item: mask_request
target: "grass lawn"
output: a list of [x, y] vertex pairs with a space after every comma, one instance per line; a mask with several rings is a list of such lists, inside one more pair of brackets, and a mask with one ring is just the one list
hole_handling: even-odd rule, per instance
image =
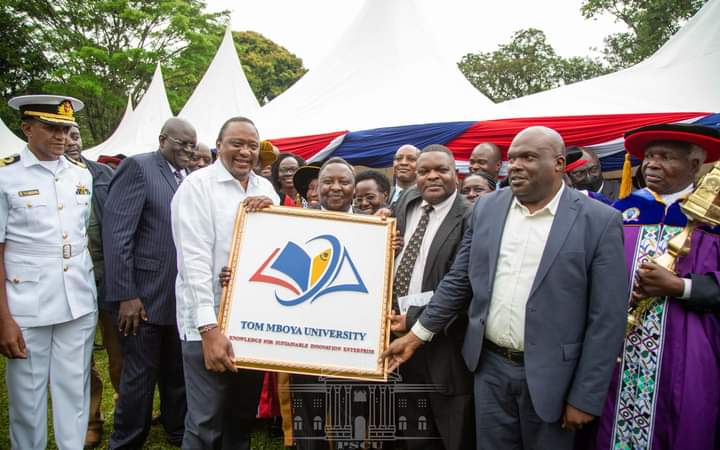
[[[107, 448], [107, 440], [111, 433], [114, 408], [113, 399], [114, 392], [109, 380], [107, 368], [107, 353], [103, 350], [93, 352], [95, 360], [104, 383], [102, 406], [103, 417], [105, 418], [103, 440], [99, 448]], [[10, 449], [8, 406], [8, 400], [5, 379], [5, 358], [0, 355], [0, 374], [2, 374], [0, 381], [0, 449]], [[278, 438], [272, 438], [265, 429], [259, 426], [253, 436], [253, 443], [252, 448], [256, 450], [283, 450], [282, 440]], [[144, 448], [150, 450], [176, 450], [176, 447], [171, 446], [166, 443], [162, 426], [153, 426]], [[52, 432], [52, 414], [49, 409], [48, 414], [50, 435], [49, 433], [48, 449], [56, 450]], [[159, 411], [159, 405], [158, 396], [156, 391], [155, 402], [155, 412]]]

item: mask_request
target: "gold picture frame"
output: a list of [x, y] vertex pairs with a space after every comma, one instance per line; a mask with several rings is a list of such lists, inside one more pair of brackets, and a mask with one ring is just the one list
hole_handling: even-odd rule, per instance
[[[228, 265], [231, 269], [231, 280], [223, 289], [219, 317], [220, 331], [233, 342], [236, 367], [256, 370], [273, 371], [371, 381], [387, 381], [386, 363], [378, 358], [389, 344], [389, 316], [392, 306], [392, 292], [394, 252], [392, 241], [395, 230], [395, 219], [308, 209], [273, 206], [249, 214], [241, 204], [236, 217]], [[300, 274], [300, 284], [296, 285], [292, 276], [281, 279], [261, 274], [276, 267], [271, 261], [278, 263], [290, 246], [297, 253], [302, 245], [317, 239], [329, 241], [331, 237], [342, 245], [342, 250], [336, 245], [312, 258], [306, 253], [299, 259], [313, 261], [308, 271], [303, 264], [284, 265], [292, 275]], [[340, 304], [361, 323], [357, 327], [361, 332], [333, 328], [332, 321], [342, 320], [346, 329], [349, 318], [337, 313]], [[279, 294], [306, 288], [304, 274], [311, 282], [319, 270], [318, 281], [295, 300], [284, 302], [280, 308], [276, 303], [283, 302]], [[348, 284], [329, 286], [340, 277], [341, 270], [355, 275], [358, 283], [351, 289], [342, 290]], [[377, 340], [359, 347], [341, 341], [348, 339], [364, 339], [373, 335]], [[295, 321], [293, 325], [281, 325], [274, 321], [279, 317]], [[293, 236], [288, 238], [276, 236], [278, 229]], [[283, 338], [281, 330], [292, 330], [293, 336]], [[323, 280], [331, 280], [323, 290], [317, 288]], [[342, 364], [331, 364], [333, 353]], [[309, 241], [303, 237], [323, 233]], [[274, 303], [268, 293], [270, 289], [274, 289]], [[311, 320], [314, 326], [303, 326], [306, 320]], [[257, 268], [267, 253], [271, 256]], [[317, 294], [315, 298], [308, 296], [314, 289]], [[368, 311], [362, 302], [368, 302], [371, 306]], [[361, 258], [354, 260], [350, 259], [353, 253]], [[357, 232], [362, 232], [363, 239], [357, 239]], [[371, 367], [370, 350], [375, 361]], [[261, 238], [251, 240], [251, 235]]]

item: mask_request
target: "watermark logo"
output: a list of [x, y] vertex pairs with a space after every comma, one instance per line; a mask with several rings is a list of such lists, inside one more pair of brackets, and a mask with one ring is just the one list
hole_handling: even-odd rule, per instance
[[[273, 284], [283, 289], [275, 291], [275, 297], [278, 303], [285, 306], [295, 306], [308, 301], [312, 302], [329, 293], [342, 291], [351, 292], [368, 293], [368, 290], [347, 250], [334, 235], [324, 234], [310, 239], [302, 246], [289, 240], [284, 247], [275, 249], [250, 278], [249, 281]], [[317, 248], [319, 244], [321, 249], [311, 254], [305, 248]], [[293, 295], [286, 298], [284, 290], [289, 291]]]
[[293, 441], [315, 440], [330, 441], [336, 449], [365, 449], [384, 448], [383, 443], [404, 440], [416, 440], [441, 439], [432, 424], [429, 393], [443, 391], [439, 385], [402, 383], [399, 375], [393, 372], [386, 383], [372, 383], [345, 380], [328, 377], [312, 378], [291, 376], [290, 385], [279, 389], [290, 393], [292, 400], [292, 419]]

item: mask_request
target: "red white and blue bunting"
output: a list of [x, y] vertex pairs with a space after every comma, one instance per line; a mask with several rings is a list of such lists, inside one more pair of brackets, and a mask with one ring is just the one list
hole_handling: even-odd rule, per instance
[[321, 161], [333, 156], [342, 157], [352, 164], [378, 168], [391, 166], [394, 153], [402, 144], [411, 144], [421, 148], [430, 144], [445, 144], [452, 150], [461, 171], [466, 171], [468, 158], [475, 145], [482, 142], [494, 142], [506, 151], [515, 135], [527, 126], [540, 125], [556, 129], [563, 137], [566, 144], [591, 147], [600, 157], [604, 171], [619, 170], [622, 166], [624, 156], [623, 133], [638, 127], [663, 123], [696, 123], [720, 128], [720, 114], [701, 112], [679, 113], [623, 114], [609, 115], [519, 118], [481, 121], [477, 122], [453, 122], [390, 127], [359, 131], [339, 131], [317, 135], [276, 139], [270, 139], [280, 150], [293, 153], [311, 161]]

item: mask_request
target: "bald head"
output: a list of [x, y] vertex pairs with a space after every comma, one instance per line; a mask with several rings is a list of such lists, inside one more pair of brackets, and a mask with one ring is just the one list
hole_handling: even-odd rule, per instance
[[469, 169], [472, 174], [483, 172], [490, 175], [495, 180], [496, 180], [500, 170], [502, 162], [502, 152], [499, 146], [490, 142], [486, 142], [477, 145], [473, 150], [468, 161], [469, 165]]
[[420, 151], [417, 147], [407, 144], [400, 147], [395, 154], [393, 164], [393, 171], [397, 185], [404, 189], [413, 186], [416, 181], [416, 164]]
[[159, 145], [161, 153], [169, 163], [177, 169], [186, 169], [190, 163], [191, 156], [195, 149], [197, 144], [197, 140], [195, 128], [186, 120], [179, 118], [171, 118], [166, 121], [161, 130], [159, 137]]
[[532, 212], [539, 210], [549, 203], [562, 186], [565, 163], [565, 147], [562, 137], [555, 130], [540, 126], [535, 126], [524, 129], [515, 136], [508, 151], [509, 166], [508, 171], [509, 184], [517, 199], [522, 203]]
[[514, 138], [511, 144], [511, 148], [518, 141], [529, 139], [548, 147], [554, 151], [556, 155], [565, 155], [565, 146], [564, 141], [560, 134], [555, 130], [548, 127], [540, 126], [531, 126], [519, 132]]
[[161, 134], [177, 133], [182, 132], [191, 132], [195, 135], [195, 128], [187, 120], [180, 118], [174, 117], [167, 120], [164, 124], [161, 130]]
[[193, 171], [209, 166], [212, 162], [212, 153], [208, 145], [200, 142], [197, 146], [191, 157], [191, 161], [188, 167], [188, 170]]

